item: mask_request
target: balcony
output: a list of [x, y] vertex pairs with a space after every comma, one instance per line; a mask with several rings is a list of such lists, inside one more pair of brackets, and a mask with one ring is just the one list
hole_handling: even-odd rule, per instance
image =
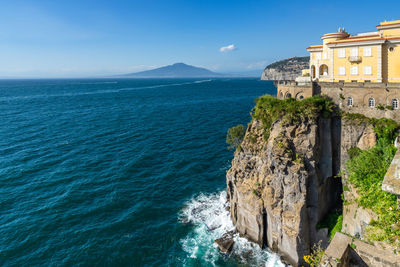
[[362, 61], [362, 57], [360, 56], [352, 56], [348, 57], [348, 60], [352, 63], [360, 63]]

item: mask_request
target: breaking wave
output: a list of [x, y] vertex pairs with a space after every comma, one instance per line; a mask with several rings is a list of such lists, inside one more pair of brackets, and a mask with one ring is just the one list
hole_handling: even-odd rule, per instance
[[211, 194], [201, 194], [188, 201], [179, 216], [180, 223], [193, 225], [192, 231], [180, 241], [182, 248], [186, 253], [186, 258], [182, 260], [186, 265], [200, 261], [206, 263], [211, 266], [218, 266], [222, 263], [236, 265], [238, 264], [252, 266], [283, 267], [285, 266], [280, 260], [279, 256], [268, 249], [261, 249], [258, 245], [243, 238], [236, 234], [234, 236], [234, 245], [232, 251], [228, 254], [224, 254], [220, 253], [214, 240], [221, 237], [225, 233], [235, 229], [231, 219], [228, 209], [226, 192], [222, 192]]

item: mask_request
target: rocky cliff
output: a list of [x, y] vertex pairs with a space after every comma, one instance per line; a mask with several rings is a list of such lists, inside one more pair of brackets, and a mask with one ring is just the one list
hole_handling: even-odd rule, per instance
[[249, 125], [243, 141], [235, 153], [231, 168], [227, 173], [227, 189], [232, 219], [239, 233], [262, 246], [267, 246], [282, 255], [285, 260], [295, 266], [304, 264], [303, 256], [310, 254], [312, 246], [320, 241], [327, 243], [327, 231], [317, 230], [317, 223], [323, 220], [329, 212], [341, 206], [342, 183], [340, 178], [336, 178], [348, 157], [347, 152], [351, 147], [368, 148], [376, 144], [375, 134], [371, 125], [364, 123], [354, 124], [350, 121], [342, 120], [333, 103], [327, 99], [320, 97], [315, 97], [301, 101], [290, 100], [279, 100], [266, 96], [259, 99], [253, 113], [253, 120]]
[[310, 57], [294, 57], [288, 59], [282, 60], [269, 65], [265, 68], [263, 74], [262, 72], [261, 80], [295, 80], [295, 78], [301, 75], [301, 70], [309, 68], [309, 63]]

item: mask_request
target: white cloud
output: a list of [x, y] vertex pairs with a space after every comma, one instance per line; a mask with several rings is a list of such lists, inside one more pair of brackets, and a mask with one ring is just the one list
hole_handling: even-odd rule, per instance
[[222, 52], [228, 52], [236, 50], [236, 48], [234, 44], [233, 44], [226, 46], [222, 47], [219, 49], [221, 53]]

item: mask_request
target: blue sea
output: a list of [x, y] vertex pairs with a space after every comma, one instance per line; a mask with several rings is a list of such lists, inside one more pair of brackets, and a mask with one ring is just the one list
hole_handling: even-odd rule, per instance
[[233, 152], [228, 150], [225, 141], [227, 129], [235, 125], [248, 123], [255, 98], [264, 94], [277, 94], [272, 83], [248, 78], [244, 79], [159, 79], [145, 80], [121, 79], [0, 80], [0, 266], [261, 266], [282, 266], [278, 256], [237, 236], [233, 251], [227, 255], [220, 254], [212, 241], [234, 227], [226, 210], [225, 174], [231, 163]]

